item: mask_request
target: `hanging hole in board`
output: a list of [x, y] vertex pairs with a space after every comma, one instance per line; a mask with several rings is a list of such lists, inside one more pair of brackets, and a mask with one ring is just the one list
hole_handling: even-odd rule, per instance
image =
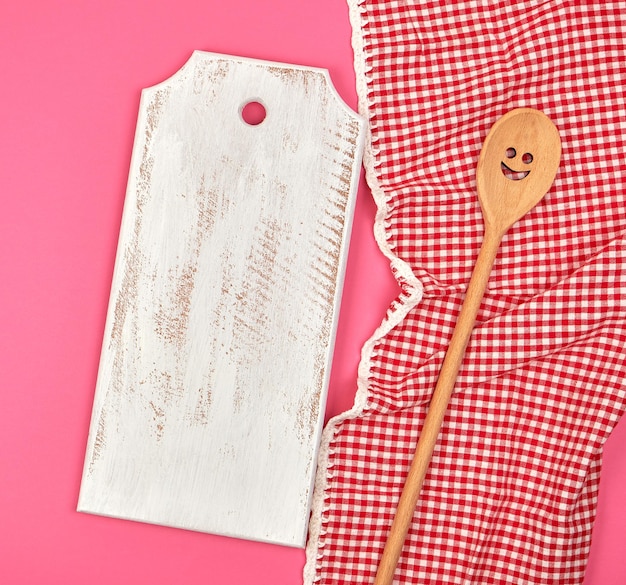
[[251, 126], [256, 126], [260, 124], [265, 120], [267, 113], [265, 106], [259, 100], [252, 100], [247, 102], [241, 107], [240, 112], [241, 117], [245, 123]]

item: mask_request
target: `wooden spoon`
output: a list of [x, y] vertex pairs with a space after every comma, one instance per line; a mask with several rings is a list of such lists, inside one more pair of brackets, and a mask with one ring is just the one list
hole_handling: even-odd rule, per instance
[[495, 123], [486, 138], [477, 164], [477, 190], [484, 220], [485, 230], [482, 244], [438, 379], [424, 424], [378, 569], [374, 585], [391, 585], [395, 571], [411, 522], [425, 476], [475, 321], [501, 240], [510, 227], [536, 205], [552, 185], [560, 162], [561, 146], [558, 130], [546, 115], [534, 109], [520, 108], [508, 112]]

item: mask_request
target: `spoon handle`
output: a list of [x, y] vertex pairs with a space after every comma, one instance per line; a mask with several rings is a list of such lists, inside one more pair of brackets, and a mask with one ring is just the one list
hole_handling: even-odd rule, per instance
[[503, 235], [494, 230], [487, 229], [472, 274], [450, 343], [446, 353], [407, 477], [373, 585], [391, 585], [397, 564], [409, 529], [425, 476], [427, 471], [460, 368], [475, 322], [488, 281], [491, 270]]

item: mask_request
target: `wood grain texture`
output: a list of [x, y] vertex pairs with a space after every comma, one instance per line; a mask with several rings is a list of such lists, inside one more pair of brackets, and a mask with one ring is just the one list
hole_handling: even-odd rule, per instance
[[[304, 546], [354, 200], [360, 168], [365, 123], [338, 98], [326, 71], [200, 52], [196, 52], [171, 79], [143, 91], [118, 248], [78, 508], [82, 511], [295, 546]], [[267, 117], [258, 125], [245, 124], [240, 110], [251, 100], [264, 104]]]

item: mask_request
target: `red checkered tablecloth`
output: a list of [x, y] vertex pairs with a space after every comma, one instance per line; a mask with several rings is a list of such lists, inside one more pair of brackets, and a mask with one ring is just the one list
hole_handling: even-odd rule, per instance
[[358, 585], [372, 583], [408, 468], [481, 241], [483, 226], [475, 189], [475, 168], [482, 143], [492, 123], [516, 106], [543, 110], [559, 128], [563, 146], [562, 162], [555, 183], [542, 202], [508, 232], [503, 240], [396, 574], [397, 584], [579, 584], [583, 581], [596, 506], [603, 445], [626, 407], [626, 285], [625, 258], [626, 200], [624, 162], [626, 151], [626, 2], [572, 0], [538, 2], [350, 0], [361, 113], [369, 120], [371, 135], [366, 159], [367, 177], [379, 209], [374, 231], [403, 291], [364, 348], [354, 409], [328, 422], [323, 439], [305, 570], [305, 583]]

